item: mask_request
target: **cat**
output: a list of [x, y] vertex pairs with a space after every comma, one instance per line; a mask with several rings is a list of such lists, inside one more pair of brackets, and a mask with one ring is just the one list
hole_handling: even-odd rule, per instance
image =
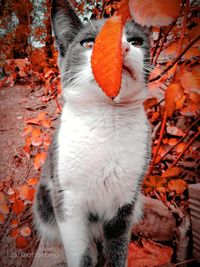
[[145, 29], [131, 21], [126, 23], [122, 37], [123, 66], [121, 88], [119, 94], [114, 98], [109, 98], [98, 85], [93, 75], [91, 67], [91, 55], [96, 36], [106, 21], [105, 19], [90, 21], [86, 24], [82, 23], [69, 1], [65, 0], [53, 0], [51, 13], [52, 19], [52, 25], [59, 52], [58, 64], [60, 69], [64, 99], [64, 103], [59, 127], [50, 146], [47, 158], [43, 168], [34, 203], [34, 214], [36, 226], [41, 236], [54, 240], [60, 240], [64, 248], [68, 267], [87, 267], [100, 266], [125, 267], [132, 225], [140, 220], [142, 213], [141, 184], [149, 163], [151, 146], [150, 129], [143, 107], [143, 102], [147, 94], [146, 84], [148, 76], [149, 56], [149, 39]]

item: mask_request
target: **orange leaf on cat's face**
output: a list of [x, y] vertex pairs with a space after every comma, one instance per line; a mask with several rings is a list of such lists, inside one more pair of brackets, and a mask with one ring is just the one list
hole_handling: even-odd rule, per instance
[[119, 92], [121, 84], [122, 70], [122, 25], [121, 18], [117, 16], [108, 19], [102, 28], [95, 41], [91, 61], [93, 73], [96, 80], [99, 85], [105, 93], [105, 94], [111, 98], [116, 97]]

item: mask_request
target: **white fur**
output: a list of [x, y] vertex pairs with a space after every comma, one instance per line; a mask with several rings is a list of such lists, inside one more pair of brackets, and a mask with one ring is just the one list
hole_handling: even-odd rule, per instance
[[[66, 100], [61, 117], [61, 123], [58, 135], [58, 176], [62, 189], [64, 189], [64, 209], [66, 218], [66, 222], [59, 222], [59, 227], [70, 267], [79, 267], [80, 257], [88, 246], [88, 238], [90, 234], [87, 229], [84, 215], [89, 211], [95, 212], [110, 220], [121, 206], [132, 201], [137, 189], [138, 178], [146, 163], [144, 160], [146, 152], [146, 144], [148, 129], [142, 103], [146, 93], [145, 84], [143, 78], [143, 51], [136, 47], [131, 46], [123, 38], [124, 56], [124, 64], [133, 71], [135, 79], [126, 72], [123, 72], [122, 84], [119, 95], [113, 100], [109, 99], [98, 86], [93, 77], [90, 62], [92, 52], [87, 50], [86, 55], [88, 60], [86, 66], [80, 66], [80, 70], [81, 80], [74, 82], [73, 86], [63, 89]], [[140, 216], [141, 209], [139, 200], [138, 199], [133, 219], [136, 222]], [[98, 230], [94, 229], [97, 235]]]

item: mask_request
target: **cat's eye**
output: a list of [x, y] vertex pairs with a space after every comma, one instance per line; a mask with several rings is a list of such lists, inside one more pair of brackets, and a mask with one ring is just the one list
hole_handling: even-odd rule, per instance
[[131, 45], [139, 47], [143, 45], [143, 39], [138, 37], [134, 37], [128, 40], [128, 41]]
[[81, 46], [85, 47], [83, 48], [92, 49], [93, 48], [95, 40], [94, 38], [88, 38], [90, 39], [85, 39], [80, 42]]

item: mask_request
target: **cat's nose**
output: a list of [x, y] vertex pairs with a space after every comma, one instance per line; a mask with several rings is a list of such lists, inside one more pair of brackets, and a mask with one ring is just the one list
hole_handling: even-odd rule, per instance
[[123, 55], [127, 54], [130, 50], [130, 45], [127, 41], [123, 41], [122, 44], [122, 49]]

